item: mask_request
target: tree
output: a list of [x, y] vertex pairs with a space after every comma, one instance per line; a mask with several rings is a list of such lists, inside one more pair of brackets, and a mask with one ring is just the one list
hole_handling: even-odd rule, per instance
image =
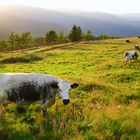
[[57, 42], [60, 43], [64, 43], [69, 42], [69, 40], [67, 36], [68, 35], [63, 34], [65, 33], [60, 32], [60, 34], [58, 34]]
[[29, 47], [33, 45], [33, 40], [32, 36], [30, 32], [24, 32], [20, 34], [15, 34], [12, 32], [9, 37], [9, 41], [8, 39], [10, 45], [12, 49], [18, 49], [25, 48]]
[[76, 27], [78, 26], [74, 25], [71, 30], [69, 35], [69, 39], [73, 42], [81, 40], [82, 36], [82, 31], [80, 26]]
[[31, 47], [33, 44], [33, 38], [30, 32], [24, 32], [19, 35], [17, 35], [17, 43], [20, 48], [24, 48]]
[[46, 42], [51, 44], [56, 42], [57, 40], [57, 35], [55, 31], [51, 30], [47, 33], [46, 32], [45, 39]]
[[78, 26], [77, 29], [79, 40], [81, 39], [82, 35], [82, 31], [80, 26]]
[[37, 46], [45, 45], [45, 41], [44, 37], [35, 37], [34, 40], [34, 45]]
[[83, 36], [83, 40], [89, 41], [90, 40], [95, 40], [96, 38], [96, 36], [92, 35], [92, 31], [88, 30]]
[[0, 41], [0, 50], [1, 50], [4, 51], [2, 50], [7, 50], [9, 46], [8, 42], [4, 40]]
[[17, 34], [14, 34], [13, 31], [10, 35], [8, 41], [9, 39], [9, 43], [11, 47], [11, 48], [15, 48], [16, 47], [17, 39]]
[[97, 39], [100, 40], [109, 39], [114, 37], [104, 34], [102, 34], [98, 36]]

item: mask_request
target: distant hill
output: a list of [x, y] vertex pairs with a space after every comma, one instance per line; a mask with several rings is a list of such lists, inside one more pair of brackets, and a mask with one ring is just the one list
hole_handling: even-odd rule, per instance
[[125, 14], [121, 15], [124, 19], [135, 21], [139, 21], [140, 23], [140, 13], [134, 13], [136, 14], [132, 13], [134, 14], [130, 13], [129, 14]]
[[41, 36], [45, 34], [47, 31], [52, 29], [58, 31], [56, 32], [61, 32], [68, 33], [73, 25], [75, 24], [81, 26], [83, 31], [87, 31], [89, 28], [94, 34], [98, 35], [102, 33], [114, 36], [139, 36], [140, 34], [140, 20], [136, 20], [138, 16], [131, 14], [131, 16], [127, 15], [114, 15], [103, 13], [97, 13], [75, 12], [67, 12], [53, 11], [39, 8], [22, 6], [8, 6], [6, 7], [0, 7], [0, 39], [4, 39], [8, 37], [8, 36], [12, 31], [15, 32], [31, 31], [33, 35], [37, 36]]

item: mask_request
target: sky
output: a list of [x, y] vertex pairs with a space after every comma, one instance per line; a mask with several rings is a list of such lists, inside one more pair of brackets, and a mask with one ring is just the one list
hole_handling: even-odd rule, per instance
[[117, 14], [132, 13], [140, 13], [140, 0], [0, 0], [0, 5], [6, 5], [4, 4], [13, 5], [23, 5], [37, 7], [54, 10], [62, 10], [71, 11], [69, 10], [76, 11], [93, 12], [101, 12]]

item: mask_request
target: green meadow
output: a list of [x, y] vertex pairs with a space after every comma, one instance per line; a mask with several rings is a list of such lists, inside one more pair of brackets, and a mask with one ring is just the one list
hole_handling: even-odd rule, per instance
[[[19, 72], [32, 73], [44, 73], [53, 75], [63, 79], [67, 79], [72, 83], [79, 83], [79, 88], [70, 90], [70, 98], [71, 102], [65, 107], [58, 95], [56, 98], [56, 103], [52, 106], [48, 108], [48, 115], [44, 118], [40, 112], [41, 108], [41, 104], [37, 103], [29, 105], [21, 106], [11, 103], [6, 106], [0, 106], [0, 113], [2, 112], [0, 119], [0, 140], [75, 140], [129, 140], [136, 140], [140, 139], [140, 58], [136, 61], [131, 61], [126, 64], [124, 62], [124, 52], [127, 50], [131, 50], [134, 43], [140, 44], [140, 38], [128, 38], [132, 43], [125, 43], [126, 38], [122, 38], [120, 39], [111, 39], [94, 41], [71, 43], [48, 46], [43, 46], [31, 49], [0, 53], [0, 73], [15, 73]], [[32, 52], [34, 55], [27, 55], [28, 51]]]

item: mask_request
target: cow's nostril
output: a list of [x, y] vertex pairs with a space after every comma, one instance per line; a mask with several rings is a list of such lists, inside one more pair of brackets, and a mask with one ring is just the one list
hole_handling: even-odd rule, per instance
[[69, 99], [64, 99], [63, 102], [66, 106], [70, 101]]

